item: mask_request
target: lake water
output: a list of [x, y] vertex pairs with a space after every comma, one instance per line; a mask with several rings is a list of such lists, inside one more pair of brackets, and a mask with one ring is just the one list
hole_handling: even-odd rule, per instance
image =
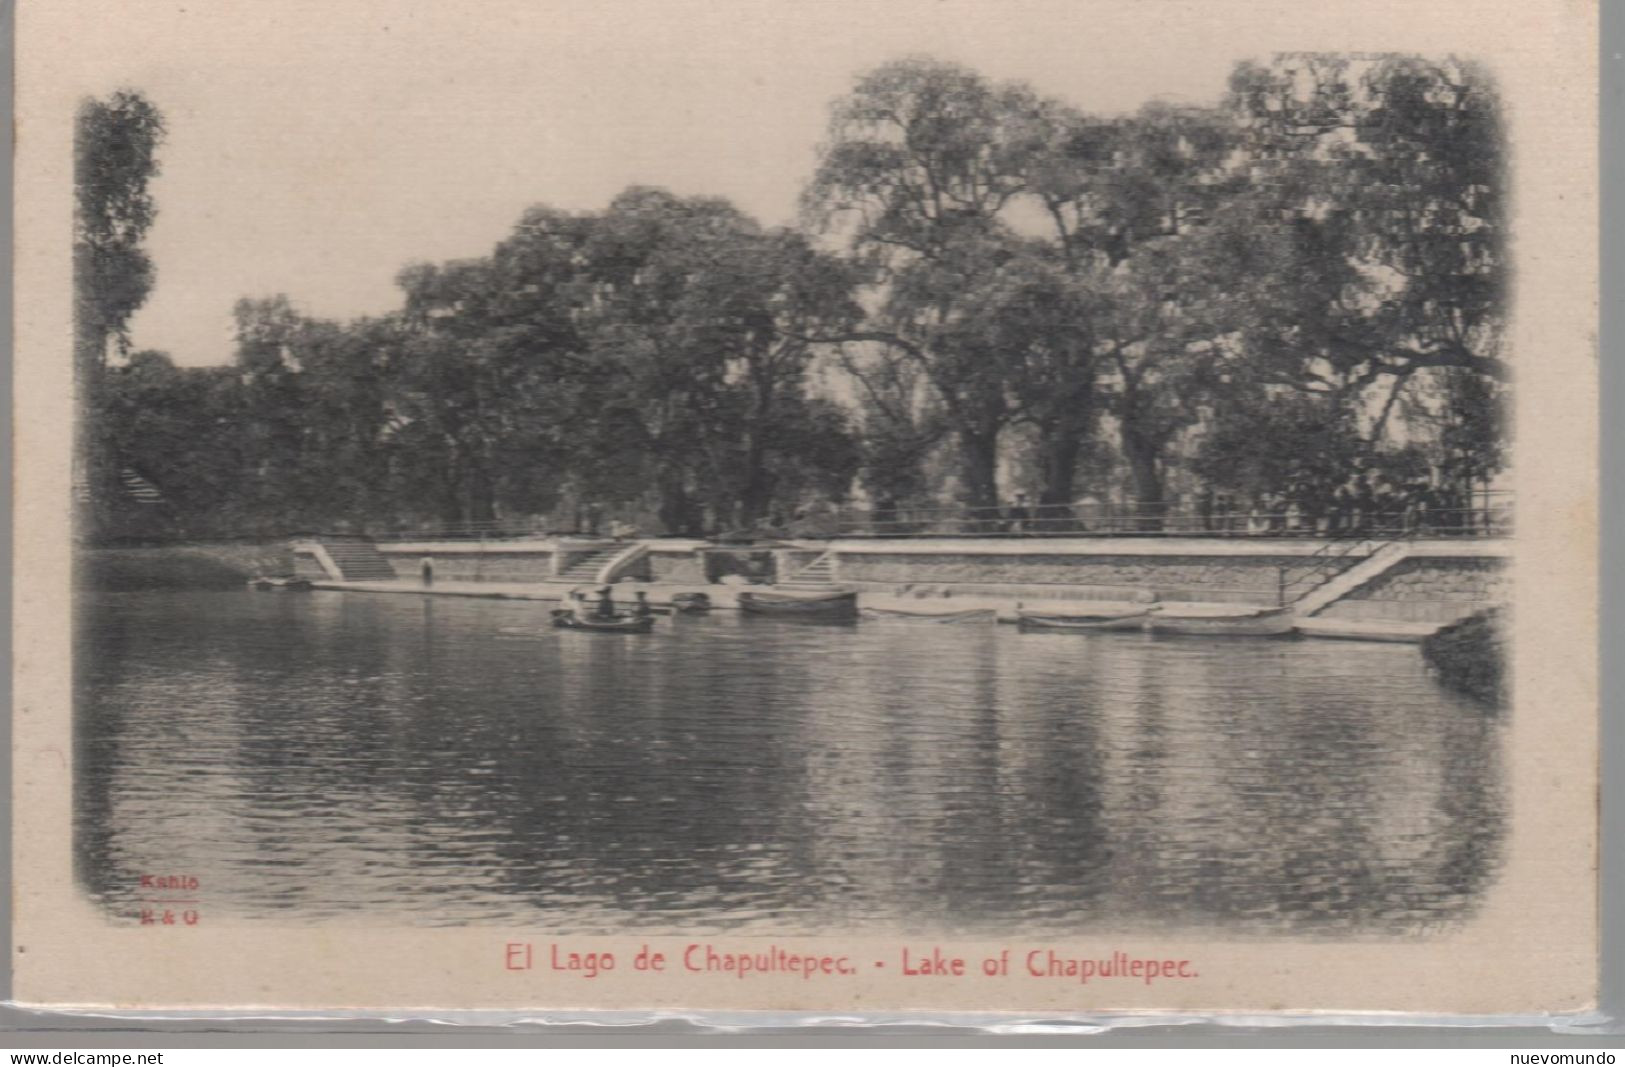
[[1248, 935], [1405, 936], [1465, 919], [1496, 873], [1503, 823], [1502, 720], [1434, 683], [1414, 647], [1327, 641], [1017, 634], [1013, 627], [873, 622], [833, 628], [724, 614], [660, 620], [652, 636], [609, 636], [545, 630], [550, 604], [398, 595], [201, 593], [89, 594], [79, 601], [76, 839], [80, 881], [116, 921], [139, 922], [142, 874], [197, 877], [187, 897], [211, 922], [521, 925], [570, 933], [701, 931], [986, 933], [1184, 928]]

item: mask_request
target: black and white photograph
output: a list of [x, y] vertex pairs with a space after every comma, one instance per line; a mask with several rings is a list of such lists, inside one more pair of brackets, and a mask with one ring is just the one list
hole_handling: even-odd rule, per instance
[[[1316, 990], [1311, 1008], [1382, 1006], [1383, 952], [1443, 967], [1459, 942], [1493, 955], [1539, 939], [1543, 908], [1573, 920], [1528, 967], [1558, 1008], [1583, 1006], [1594, 871], [1595, 707], [1585, 707], [1594, 529], [1577, 512], [1595, 490], [1589, 327], [1596, 267], [1537, 212], [1584, 214], [1595, 183], [1515, 134], [1547, 106], [1536, 54], [1486, 45], [1517, 25], [1360, 34], [1370, 4], [1329, 4], [1325, 33], [1269, 4], [649, 3], [466, 6], [416, 3], [133, 5], [55, 82], [56, 237], [71, 327], [24, 351], [58, 381], [51, 551], [68, 583], [34, 605], [60, 620], [56, 848], [71, 868], [49, 899], [118, 943], [193, 953], [223, 931], [304, 945], [353, 931], [476, 938], [483, 970], [617, 981], [616, 1006], [686, 1003], [683, 983], [730, 979], [743, 1006], [798, 978], [781, 1009], [850, 1004], [860, 982], [878, 1007], [932, 1006], [904, 980], [953, 982], [945, 1007], [1248, 1005], [1249, 982]], [[220, 991], [233, 1004], [301, 985], [291, 955], [258, 987], [251, 953]], [[1537, 3], [1523, 18], [1585, 39], [1586, 19]], [[1579, 649], [1565, 681], [1521, 632]], [[552, 983], [491, 999], [565, 1006]], [[669, 938], [667, 988], [643, 973]], [[1583, 108], [1553, 135], [1595, 137]]]

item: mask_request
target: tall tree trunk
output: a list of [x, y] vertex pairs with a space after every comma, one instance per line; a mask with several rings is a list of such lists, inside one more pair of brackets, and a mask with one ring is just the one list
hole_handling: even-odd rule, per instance
[[1082, 444], [1083, 432], [1081, 428], [1067, 427], [1041, 428], [1038, 446], [1041, 481], [1038, 504], [1054, 506], [1067, 505], [1071, 502], [1079, 452]]
[[441, 467], [442, 472], [436, 509], [439, 515], [440, 522], [448, 526], [454, 526], [463, 521], [464, 513], [460, 456], [454, 447], [445, 457]]
[[738, 502], [740, 524], [747, 528], [757, 525], [766, 517], [770, 509], [774, 487], [774, 481], [766, 466], [766, 450], [763, 431], [759, 428], [750, 433], [743, 463], [744, 468]]
[[98, 325], [81, 321], [89, 314], [81, 307], [76, 320], [75, 401], [73, 415], [75, 430], [75, 457], [86, 500], [75, 505], [79, 521], [76, 536], [92, 539], [106, 534], [119, 532], [120, 518], [125, 511], [108, 405], [107, 376], [104, 355], [110, 334]]
[[997, 523], [999, 518], [999, 497], [997, 481], [997, 455], [998, 433], [996, 428], [963, 428], [958, 432], [966, 502], [970, 510], [971, 518], [979, 523]]
[[1125, 423], [1122, 439], [1123, 450], [1128, 461], [1135, 494], [1136, 529], [1159, 532], [1163, 527], [1165, 507], [1163, 479], [1159, 461], [1161, 449], [1158, 443], [1134, 431]]
[[1057, 413], [1038, 422], [1037, 456], [1042, 480], [1037, 503], [1040, 509], [1035, 517], [1038, 530], [1067, 529], [1072, 517], [1070, 510], [1079, 455], [1091, 425], [1089, 414], [1080, 404], [1067, 406]]
[[469, 465], [468, 476], [466, 480], [467, 504], [467, 521], [477, 523], [492, 522], [495, 518], [495, 489], [486, 464], [482, 458], [475, 458]]
[[657, 516], [665, 533], [683, 536], [698, 536], [700, 523], [699, 509], [691, 498], [682, 471], [668, 471], [660, 477]]

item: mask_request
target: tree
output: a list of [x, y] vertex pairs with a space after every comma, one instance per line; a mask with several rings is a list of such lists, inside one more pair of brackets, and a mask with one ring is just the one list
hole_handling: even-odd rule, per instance
[[1096, 426], [1101, 326], [1107, 321], [1106, 268], [1098, 264], [1070, 263], [1052, 245], [1030, 239], [1012, 243], [1012, 254], [962, 294], [963, 322], [954, 339], [979, 356], [987, 370], [1003, 376], [1002, 391], [989, 381], [984, 392], [1006, 398], [1000, 413], [1033, 427], [1034, 441], [1032, 460], [1037, 469], [1038, 500], [1047, 526], [1057, 527], [1072, 500], [1080, 451]]
[[927, 502], [930, 487], [925, 468], [927, 459], [941, 445], [946, 429], [938, 404], [915, 363], [890, 357], [881, 344], [871, 342], [835, 345], [834, 366], [840, 370], [853, 391], [860, 481], [876, 506]]
[[659, 522], [669, 532], [694, 534], [715, 525], [754, 525], [767, 516], [776, 497], [802, 486], [850, 481], [853, 462], [842, 419], [808, 399], [805, 374], [817, 336], [857, 322], [850, 267], [788, 231], [765, 231], [725, 201], [633, 187], [601, 213], [574, 215], [533, 207], [488, 258], [407, 269], [398, 279], [407, 295], [402, 344], [390, 363], [395, 389], [392, 450], [417, 456], [427, 495], [448, 519], [488, 518], [505, 509], [537, 509], [568, 498], [580, 506], [634, 506], [652, 495]]
[[1298, 391], [1285, 386], [1235, 382], [1229, 391], [1225, 403], [1215, 406], [1193, 462], [1193, 470], [1210, 486], [1254, 501], [1270, 493], [1289, 491], [1310, 522], [1323, 513], [1334, 493], [1357, 470], [1365, 452], [1360, 437], [1349, 423], [1350, 415], [1332, 395]]
[[1109, 382], [1110, 410], [1116, 420], [1119, 446], [1133, 486], [1138, 527], [1147, 530], [1161, 530], [1166, 506], [1166, 467], [1169, 448], [1184, 431], [1199, 424], [1207, 407], [1217, 400], [1213, 389], [1227, 357], [1234, 305], [1225, 293], [1226, 279], [1216, 271], [1211, 241], [1201, 232], [1145, 242], [1113, 275], [1107, 358], [1113, 373]]
[[[1227, 116], [1208, 110], [1155, 104], [1128, 118], [1101, 119], [1052, 107], [1043, 120], [1051, 131], [1028, 164], [1033, 194], [1043, 205], [1061, 262], [1080, 289], [1077, 315], [1087, 316], [1089, 345], [1077, 347], [1069, 359], [1053, 361], [1071, 387], [1069, 401], [1055, 412], [1062, 417], [1091, 403], [1095, 387], [1104, 385], [1108, 395], [1101, 406], [1114, 417], [1143, 527], [1159, 529], [1164, 506], [1165, 454], [1172, 441], [1199, 416], [1205, 372], [1228, 325], [1223, 290], [1209, 261], [1208, 222], [1239, 182], [1226, 165], [1236, 140]], [[1050, 435], [1052, 455], [1074, 459], [1091, 426], [1075, 416]], [[1054, 478], [1048, 492], [1059, 495], [1061, 478]], [[1067, 389], [1051, 388], [1048, 396], [1067, 397]]]
[[275, 517], [295, 527], [309, 524], [311, 503], [306, 492], [315, 462], [308, 448], [310, 431], [307, 412], [317, 393], [303, 373], [300, 343], [309, 323], [282, 294], [267, 298], [238, 300], [233, 310], [236, 342], [235, 362], [240, 382], [242, 481], [241, 496], [245, 510], [263, 521]]
[[1500, 349], [1505, 306], [1503, 141], [1498, 96], [1485, 70], [1454, 57], [1437, 62], [1397, 55], [1372, 59], [1302, 55], [1239, 67], [1231, 80], [1230, 104], [1244, 133], [1252, 195], [1244, 204], [1246, 224], [1281, 262], [1283, 283], [1254, 323], [1250, 343], [1277, 366], [1283, 381], [1314, 389], [1359, 389], [1385, 378], [1399, 389], [1410, 376], [1432, 368], [1462, 368], [1498, 379], [1506, 377]]
[[86, 99], [81, 103], [75, 125], [74, 308], [74, 352], [76, 383], [80, 391], [78, 451], [93, 509], [119, 498], [118, 463], [101, 431], [102, 379], [110, 344], [123, 356], [129, 353], [128, 321], [145, 299], [153, 284], [154, 268], [141, 243], [157, 212], [147, 184], [158, 173], [157, 150], [165, 132], [162, 115], [139, 93], [122, 89], [104, 100]]
[[147, 350], [134, 352], [124, 364], [107, 367], [104, 372], [101, 429], [111, 453], [119, 457], [120, 468], [144, 480], [162, 494], [162, 504], [146, 508], [123, 499], [107, 507], [120, 529], [178, 536], [202, 536], [238, 533], [253, 527], [256, 517], [243, 511], [240, 391], [237, 373], [230, 367], [177, 368], [165, 353]]
[[88, 375], [105, 364], [108, 344], [113, 341], [123, 355], [128, 353], [128, 321], [149, 294], [154, 277], [152, 262], [141, 245], [157, 211], [147, 185], [158, 172], [157, 150], [165, 132], [161, 113], [139, 93], [121, 89], [106, 100], [86, 99], [80, 106], [76, 122], [74, 259], [76, 350], [80, 372]]
[[840, 469], [846, 449], [805, 449], [809, 429], [845, 435], [831, 413], [807, 405], [805, 374], [817, 337], [850, 329], [861, 313], [851, 298], [851, 269], [790, 232], [766, 232], [723, 200], [679, 198], [661, 190], [631, 189], [620, 195], [595, 223], [583, 254], [591, 285], [589, 304], [580, 317], [590, 365], [607, 376], [599, 380], [598, 407], [620, 434], [631, 432], [644, 448], [651, 480], [658, 488], [660, 523], [671, 532], [697, 533], [709, 520], [718, 525], [755, 525], [767, 516], [788, 474], [824, 457]]
[[407, 268], [397, 278], [406, 295], [402, 337], [392, 356], [392, 411], [400, 424], [394, 437], [395, 452], [408, 456], [413, 480], [422, 483], [439, 519], [445, 523], [492, 522], [504, 503], [528, 510], [549, 494], [537, 491], [536, 470], [549, 467], [560, 426], [558, 414], [547, 405], [555, 345], [572, 343], [553, 336], [563, 315], [550, 296], [526, 292], [524, 284], [515, 284], [511, 263], [484, 259]]
[[297, 492], [312, 521], [325, 529], [342, 529], [345, 524], [395, 520], [399, 500], [412, 497], [393, 493], [388, 438], [394, 415], [387, 358], [399, 345], [400, 326], [395, 318], [365, 318], [348, 323], [306, 319], [295, 338], [293, 354], [306, 385], [302, 416], [304, 461]]
[[748, 528], [768, 519], [775, 499], [802, 485], [816, 486], [823, 496], [844, 499], [858, 463], [845, 415], [831, 404], [811, 402], [807, 392], [807, 373], [816, 337], [851, 331], [861, 319], [861, 310], [852, 297], [855, 277], [850, 265], [817, 250], [800, 234], [781, 230], [759, 235], [740, 233], [737, 247], [723, 259], [710, 261], [709, 295], [716, 309], [708, 313], [728, 315], [727, 304], [733, 304], [734, 338], [725, 348], [731, 381], [743, 394], [744, 410], [739, 422], [740, 438], [719, 466], [719, 483], [728, 486], [724, 508], [737, 503], [736, 524]]
[[[1237, 180], [1224, 166], [1237, 140], [1226, 114], [1156, 105], [1128, 119], [1099, 119], [1037, 96], [1024, 86], [994, 86], [962, 68], [925, 59], [881, 66], [835, 107], [829, 146], [807, 197], [811, 221], [833, 232], [845, 227], [854, 250], [882, 269], [875, 335], [918, 364], [941, 398], [945, 418], [957, 438], [973, 507], [995, 507], [1000, 433], [1018, 421], [1033, 427], [1042, 504], [1057, 509], [1072, 500], [1079, 456], [1104, 406], [1098, 392], [1104, 377], [1117, 386], [1111, 404], [1143, 509], [1155, 523], [1162, 504], [1161, 453], [1181, 426], [1190, 424], [1193, 405], [1161, 394], [1188, 383], [1193, 354], [1211, 346], [1215, 320], [1198, 298], [1162, 296], [1191, 288], [1169, 264], [1181, 262], [1162, 245], [1184, 248]], [[1039, 224], [1016, 225], [1017, 209], [1034, 207]]]
[[976, 310], [997, 301], [1010, 285], [999, 269], [1019, 254], [1020, 241], [999, 215], [1024, 189], [1023, 162], [1035, 149], [1035, 131], [1013, 119], [1037, 106], [1030, 91], [1021, 86], [995, 86], [969, 69], [928, 59], [908, 59], [883, 65], [860, 78], [853, 92], [834, 106], [828, 143], [804, 199], [809, 223], [828, 233], [841, 233], [860, 260], [877, 271], [883, 286], [874, 318], [879, 329], [847, 335], [848, 340], [881, 340], [896, 357], [914, 362], [939, 395], [944, 420], [958, 442], [968, 505], [982, 513], [996, 509], [999, 436], [1021, 411], [1010, 391], [1003, 351], [975, 319]]

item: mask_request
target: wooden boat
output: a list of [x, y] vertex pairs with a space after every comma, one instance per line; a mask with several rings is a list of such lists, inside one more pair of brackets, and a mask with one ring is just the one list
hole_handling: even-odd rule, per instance
[[269, 592], [299, 592], [308, 591], [313, 588], [313, 584], [310, 580], [294, 576], [279, 577], [258, 576], [247, 581], [248, 587], [256, 591]]
[[866, 607], [861, 610], [864, 617], [880, 620], [920, 622], [946, 624], [992, 622], [996, 621], [996, 613], [994, 609], [972, 609], [942, 612], [909, 611], [874, 607]]
[[839, 592], [827, 594], [793, 595], [756, 592], [739, 592], [738, 597], [739, 608], [748, 614], [810, 620], [830, 620], [848, 621], [857, 618], [856, 592]]
[[651, 616], [617, 615], [609, 618], [579, 617], [567, 609], [559, 609], [553, 613], [553, 625], [558, 628], [598, 633], [616, 633], [627, 634], [652, 632], [655, 619]]
[[711, 611], [712, 604], [708, 594], [701, 592], [674, 594], [671, 599], [671, 607], [673, 611], [680, 613], [701, 613]]
[[1145, 621], [1146, 628], [1155, 633], [1206, 636], [1255, 636], [1266, 637], [1287, 636], [1295, 633], [1295, 620], [1289, 607], [1275, 608], [1258, 608], [1233, 612], [1206, 614], [1193, 613], [1175, 614], [1159, 610], [1150, 611]]
[[1129, 612], [1100, 614], [1064, 615], [1017, 611], [1017, 624], [1022, 632], [1098, 632], [1142, 629], [1151, 614], [1150, 608]]

